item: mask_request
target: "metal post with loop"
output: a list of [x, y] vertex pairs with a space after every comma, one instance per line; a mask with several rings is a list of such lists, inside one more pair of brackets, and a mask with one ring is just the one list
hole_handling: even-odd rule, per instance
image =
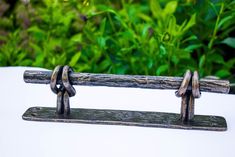
[[184, 75], [184, 77], [180, 87], [178, 91], [175, 92], [176, 96], [182, 98], [181, 103], [181, 114], [180, 112], [182, 122], [188, 122], [193, 119], [194, 115], [194, 106], [195, 98], [200, 98], [201, 95], [199, 87], [199, 78], [197, 70], [196, 72], [195, 70], [192, 77], [192, 74], [188, 69]]
[[[70, 113], [70, 108], [69, 97], [71, 97], [75, 95], [76, 94], [76, 90], [74, 88], [71, 84], [69, 78], [69, 73], [73, 72], [72, 68], [71, 68], [68, 66], [62, 66], [58, 65], [60, 66], [56, 66], [51, 76], [51, 80], [50, 85], [52, 91], [56, 94], [57, 94], [57, 104], [56, 113], [59, 114], [69, 115]], [[62, 80], [62, 82], [57, 88], [58, 81], [58, 80]]]

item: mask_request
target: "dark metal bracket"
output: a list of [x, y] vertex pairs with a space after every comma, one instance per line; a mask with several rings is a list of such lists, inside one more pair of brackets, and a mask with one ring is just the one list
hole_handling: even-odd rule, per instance
[[[51, 90], [57, 95], [57, 108], [41, 107], [35, 107], [29, 108], [22, 116], [23, 120], [36, 121], [56, 122], [77, 123], [100, 124], [137, 126], [148, 127], [159, 127], [166, 128], [187, 129], [202, 130], [223, 131], [227, 130], [226, 120], [222, 117], [218, 116], [198, 115], [194, 115], [194, 99], [200, 97], [200, 91], [223, 93], [229, 93], [229, 82], [224, 80], [213, 80], [205, 79], [199, 81], [198, 72], [191, 73], [188, 69], [183, 78], [177, 77], [142, 76], [120, 75], [100, 74], [74, 73], [70, 67], [66, 66], [57, 66], [53, 72], [49, 71], [25, 71], [24, 76], [25, 83], [50, 83]], [[178, 89], [176, 92], [176, 96], [181, 98], [181, 114], [171, 113], [138, 111], [116, 110], [102, 110], [94, 109], [74, 108], [70, 109], [69, 97], [74, 96], [76, 92], [72, 85], [91, 85], [104, 86], [146, 88], [163, 89]]]

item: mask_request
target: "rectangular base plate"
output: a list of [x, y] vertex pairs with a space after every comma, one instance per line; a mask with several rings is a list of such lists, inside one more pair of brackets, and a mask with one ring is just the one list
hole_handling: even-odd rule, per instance
[[227, 126], [226, 121], [223, 117], [215, 116], [199, 115], [195, 115], [192, 121], [185, 123], [180, 120], [180, 114], [173, 113], [153, 112], [138, 111], [116, 110], [108, 110], [92, 109], [76, 108], [72, 108], [69, 116], [62, 115], [58, 115], [55, 113], [56, 109], [47, 107], [32, 107], [25, 112], [22, 117], [24, 120], [35, 121], [57, 122], [76, 123], [102, 124], [117, 125], [139, 126], [148, 127], [155, 127], [168, 128], [183, 129], [206, 130], [219, 131], [223, 131], [227, 130]]

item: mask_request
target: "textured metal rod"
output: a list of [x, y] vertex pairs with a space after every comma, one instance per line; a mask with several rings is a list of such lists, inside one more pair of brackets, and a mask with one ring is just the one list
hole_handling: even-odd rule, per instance
[[[175, 89], [173, 90], [179, 89], [180, 86], [183, 79], [182, 77], [174, 77], [156, 76], [134, 75], [126, 75], [104, 74], [81, 73], [80, 73], [71, 73], [69, 76], [72, 85], [98, 86], [121, 87], [141, 88], [160, 89]], [[229, 81], [225, 80], [203, 79], [201, 79], [199, 85], [200, 83], [200, 91], [205, 92], [224, 93], [228, 93], [230, 88]], [[32, 71], [26, 70], [24, 73], [24, 80], [26, 83], [49, 84], [52, 73], [52, 71]], [[61, 83], [61, 80], [58, 80], [58, 83]]]

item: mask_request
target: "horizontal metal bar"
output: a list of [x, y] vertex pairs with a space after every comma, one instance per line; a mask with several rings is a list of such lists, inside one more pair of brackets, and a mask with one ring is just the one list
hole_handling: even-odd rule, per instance
[[183, 122], [180, 118], [180, 114], [173, 113], [155, 112], [138, 111], [118, 110], [105, 110], [91, 109], [73, 108], [71, 114], [67, 116], [61, 115], [56, 115], [55, 108], [41, 107], [32, 107], [25, 112], [22, 117], [24, 120], [35, 121], [55, 122], [76, 123], [98, 124], [115, 125], [141, 126], [144, 127], [158, 127], [165, 128], [184, 129], [202, 130], [221, 131], [226, 131], [227, 127], [226, 120], [222, 117], [218, 116], [200, 115], [195, 115], [191, 121], [187, 122]]
[[[72, 85], [98, 86], [121, 87], [141, 88], [160, 89], [175, 89], [173, 90], [179, 89], [180, 86], [183, 79], [182, 77], [175, 77], [155, 76], [133, 75], [126, 75], [104, 74], [81, 73], [80, 73], [71, 73], [69, 76]], [[200, 91], [204, 92], [225, 93], [229, 93], [230, 85], [229, 86], [229, 81], [225, 80], [205, 79], [200, 79]], [[28, 70], [24, 72], [24, 80], [26, 83], [49, 84], [51, 79], [52, 71], [28, 71]], [[61, 84], [61, 79], [59, 79], [57, 83]]]

